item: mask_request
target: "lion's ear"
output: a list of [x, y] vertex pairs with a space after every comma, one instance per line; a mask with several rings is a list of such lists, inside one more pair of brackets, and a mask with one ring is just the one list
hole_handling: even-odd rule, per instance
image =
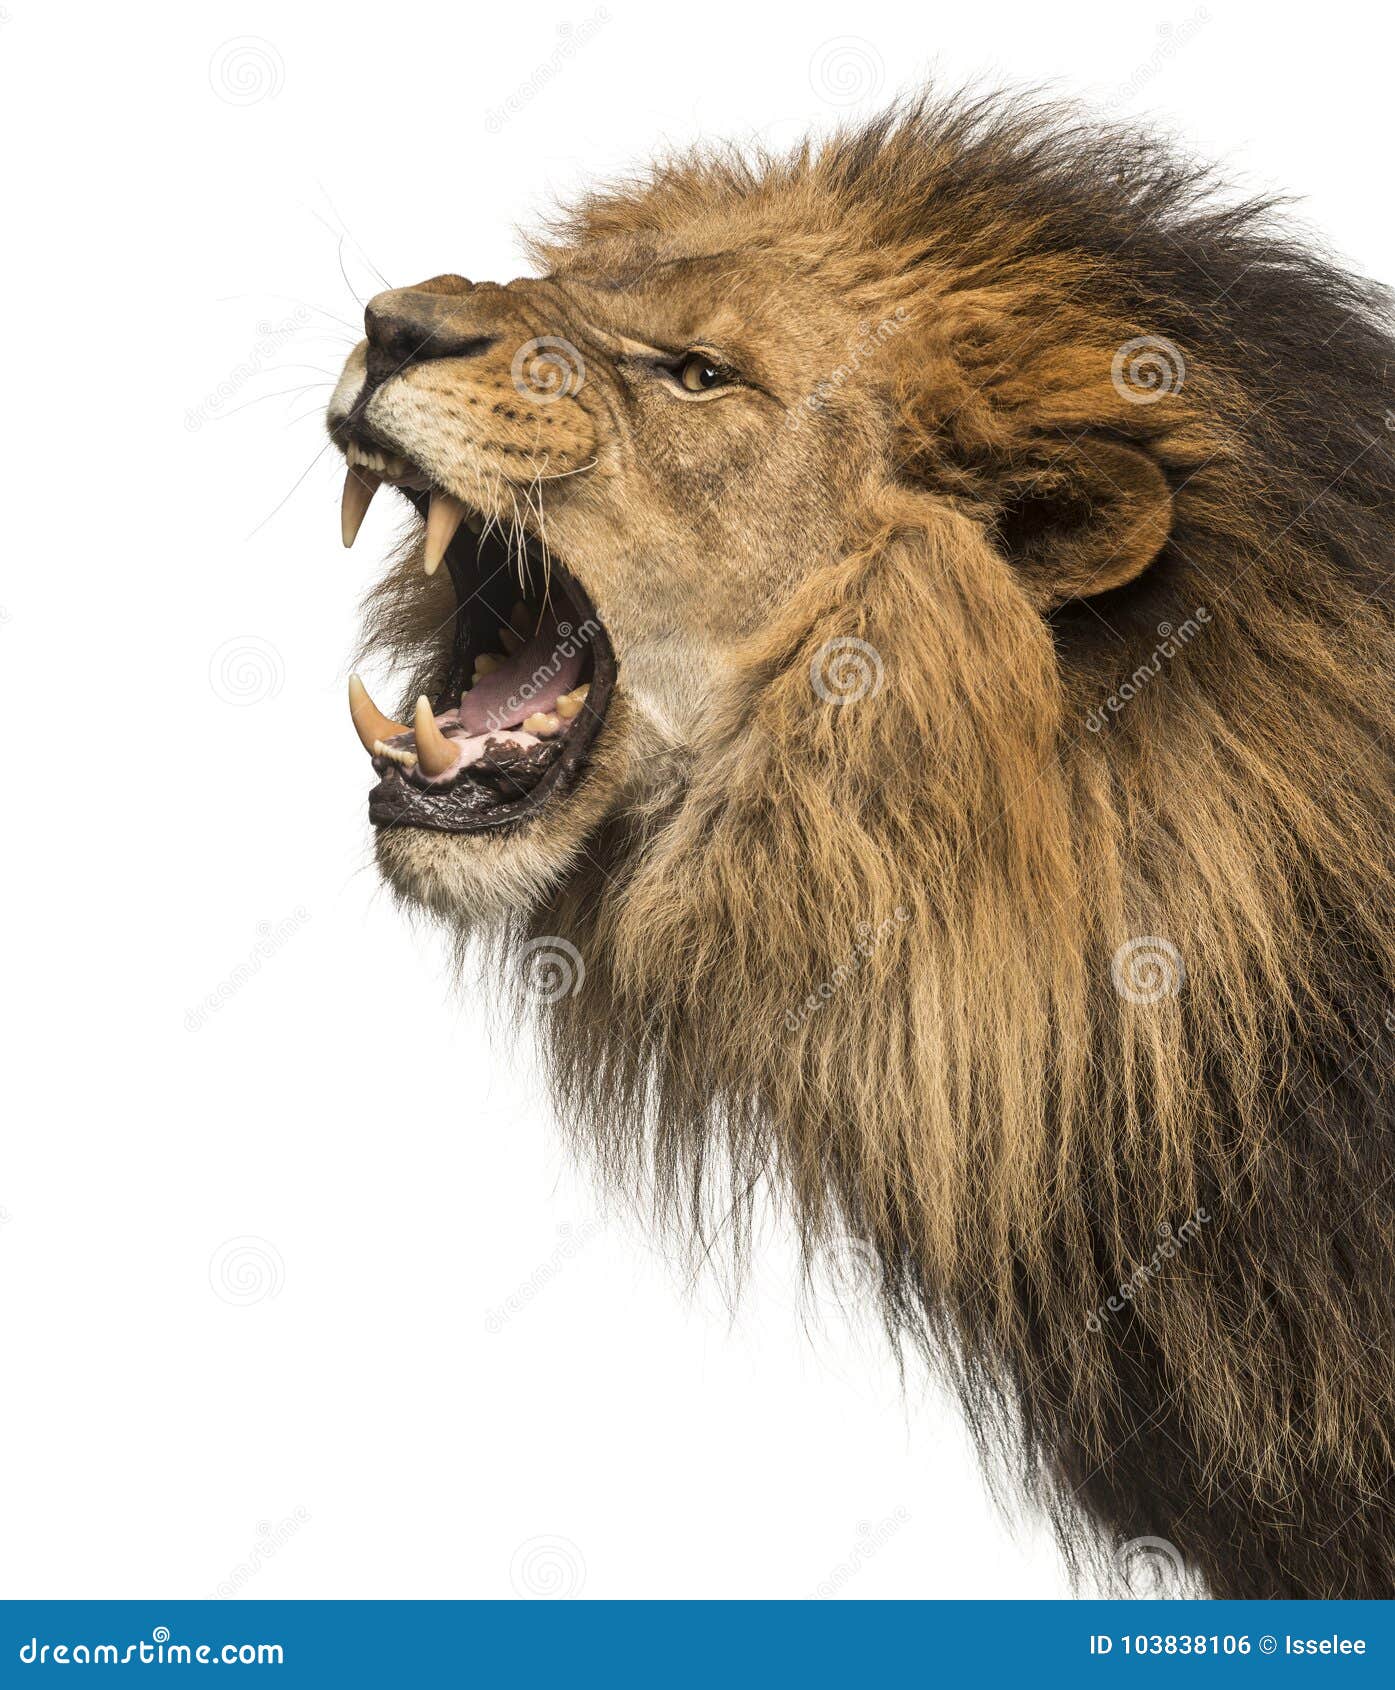
[[1024, 588], [1043, 608], [1117, 588], [1136, 578], [1154, 561], [1172, 532], [1173, 498], [1161, 469], [1144, 451], [1122, 442], [1086, 437], [1036, 457], [1029, 468], [1013, 475], [995, 525], [996, 542], [1019, 571]]

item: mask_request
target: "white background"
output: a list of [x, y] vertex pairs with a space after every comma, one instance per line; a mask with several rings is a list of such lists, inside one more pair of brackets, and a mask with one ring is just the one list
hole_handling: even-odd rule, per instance
[[447, 270], [506, 280], [522, 268], [512, 232], [562, 192], [699, 136], [785, 139], [872, 106], [925, 73], [1052, 83], [1120, 116], [1148, 115], [1255, 186], [1283, 186], [1355, 265], [1391, 281], [1389, 15], [1373, 7], [848, 4], [432, 4], [45, 6], [12, 0], [0, 13], [4, 217], [0, 676], [7, 744], [3, 1157], [0, 1161], [0, 1352], [3, 1368], [0, 1589], [9, 1596], [491, 1596], [583, 1591], [587, 1596], [1055, 1596], [1069, 1588], [1048, 1533], [993, 1511], [955, 1414], [915, 1373], [903, 1385], [875, 1325], [796, 1294], [778, 1227], [736, 1317], [571, 1169], [524, 1055], [487, 1036], [488, 981], [455, 994], [436, 937], [411, 931], [375, 885], [364, 809], [369, 776], [342, 698], [359, 596], [381, 567], [394, 519], [380, 499], [352, 555], [339, 548], [336, 475], [317, 416], [369, 293]]

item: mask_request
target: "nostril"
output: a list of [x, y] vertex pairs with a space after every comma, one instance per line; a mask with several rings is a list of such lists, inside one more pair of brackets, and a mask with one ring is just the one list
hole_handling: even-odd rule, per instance
[[433, 359], [478, 356], [495, 344], [497, 337], [481, 332], [459, 308], [459, 300], [432, 294], [410, 292], [381, 295], [369, 302], [365, 312], [365, 326], [369, 344], [370, 362], [397, 368]]
[[495, 343], [494, 337], [464, 332], [441, 322], [428, 324], [400, 319], [376, 320], [370, 312], [367, 321], [369, 344], [404, 365], [433, 359], [478, 356]]

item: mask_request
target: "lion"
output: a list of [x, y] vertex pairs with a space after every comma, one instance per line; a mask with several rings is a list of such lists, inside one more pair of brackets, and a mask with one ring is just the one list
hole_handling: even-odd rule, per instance
[[1274, 202], [1233, 203], [1216, 176], [1151, 139], [1021, 97], [928, 94], [783, 156], [707, 148], [585, 197], [530, 242], [538, 274], [499, 285], [448, 274], [373, 298], [327, 416], [346, 463], [344, 542], [384, 482], [415, 507], [408, 549], [370, 599], [368, 648], [414, 676], [398, 721], [351, 681], [351, 717], [377, 774], [368, 805], [382, 876], [405, 904], [488, 942], [536, 1007], [558, 1109], [605, 1177], [697, 1243], [743, 1237], [757, 1193], [787, 1203], [810, 1255], [851, 1246], [872, 1259], [888, 1327], [952, 1375], [985, 1453], [1009, 1451], [1023, 1491], [1051, 1511], [1072, 1561], [1155, 1542], [1215, 1597], [1389, 1597], [1395, 1589], [1395, 1160], [1391, 1111], [1395, 1008], [1394, 326], [1389, 297], [1293, 235]]

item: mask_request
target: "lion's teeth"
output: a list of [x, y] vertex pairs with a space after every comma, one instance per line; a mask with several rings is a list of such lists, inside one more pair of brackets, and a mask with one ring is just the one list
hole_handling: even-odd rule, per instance
[[499, 639], [505, 650], [511, 656], [516, 654], [524, 642], [510, 627], [506, 626], [499, 630]]
[[407, 728], [384, 716], [376, 707], [359, 677], [355, 674], [349, 677], [349, 702], [353, 724], [361, 742], [368, 751], [375, 754], [377, 743], [407, 733]]
[[424, 694], [418, 699], [415, 709], [413, 728], [421, 767], [427, 776], [434, 778], [444, 774], [454, 766], [457, 760], [457, 750], [438, 728], [428, 698]]
[[432, 493], [427, 521], [424, 561], [425, 571], [428, 576], [433, 574], [439, 565], [466, 512], [465, 504], [450, 495], [437, 491]]
[[341, 536], [345, 548], [352, 547], [373, 497], [382, 481], [374, 471], [352, 465], [347, 472], [341, 502]]
[[580, 714], [589, 692], [589, 684], [585, 684], [558, 698], [554, 707], [556, 714], [564, 720], [573, 720]]
[[397, 748], [376, 740], [372, 748], [374, 756], [381, 757], [409, 770], [416, 767], [418, 760], [417, 756], [404, 748]]
[[474, 671], [472, 684], [476, 683], [482, 678], [496, 671], [504, 665], [505, 659], [501, 654], [485, 653], [476, 657], [474, 664]]
[[524, 731], [544, 738], [553, 736], [560, 731], [562, 724], [557, 715], [539, 712], [526, 717], [521, 725]]
[[508, 619], [509, 624], [522, 641], [526, 641], [533, 631], [530, 625], [530, 620], [526, 604], [520, 601], [513, 606]]

